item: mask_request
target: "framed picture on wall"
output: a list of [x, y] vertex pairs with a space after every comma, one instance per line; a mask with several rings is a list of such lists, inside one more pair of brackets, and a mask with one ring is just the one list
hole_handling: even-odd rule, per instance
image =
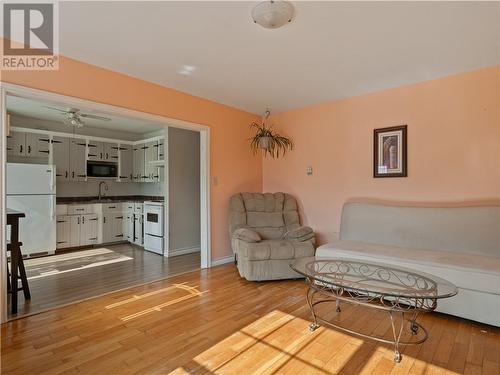
[[374, 178], [383, 177], [407, 177], [407, 125], [399, 126], [376, 129], [374, 129], [374, 153], [373, 168]]

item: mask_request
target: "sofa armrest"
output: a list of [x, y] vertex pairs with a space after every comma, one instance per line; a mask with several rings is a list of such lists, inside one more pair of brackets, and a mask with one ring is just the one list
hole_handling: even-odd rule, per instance
[[234, 231], [232, 235], [233, 238], [241, 240], [245, 242], [251, 243], [260, 242], [262, 239], [260, 235], [256, 232], [250, 229], [246, 228], [239, 228]]
[[292, 240], [301, 242], [308, 241], [314, 238], [314, 233], [313, 229], [307, 226], [303, 226], [296, 228], [285, 233], [284, 238], [288, 240]]

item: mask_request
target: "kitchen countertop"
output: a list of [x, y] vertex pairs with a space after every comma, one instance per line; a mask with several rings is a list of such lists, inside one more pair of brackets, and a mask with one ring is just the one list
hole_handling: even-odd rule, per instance
[[141, 196], [134, 195], [130, 196], [103, 196], [100, 201], [97, 196], [73, 197], [56, 197], [56, 204], [89, 204], [104, 203], [102, 204], [111, 203], [132, 202], [136, 202], [153, 201], [151, 200], [159, 201], [157, 200], [164, 201], [164, 196]]

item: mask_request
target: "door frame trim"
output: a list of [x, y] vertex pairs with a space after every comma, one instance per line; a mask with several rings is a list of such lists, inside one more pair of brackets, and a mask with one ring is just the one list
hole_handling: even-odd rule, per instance
[[[0, 225], [2, 229], [0, 233], [0, 249], [6, 249], [6, 233], [4, 229], [6, 224], [5, 170], [6, 160], [6, 135], [8, 131], [7, 126], [6, 99], [7, 95], [11, 95], [54, 103], [56, 105], [64, 105], [68, 107], [81, 107], [116, 116], [134, 118], [154, 122], [164, 127], [168, 132], [168, 127], [173, 127], [195, 131], [200, 133], [200, 225], [201, 268], [208, 268], [212, 267], [211, 252], [211, 221], [210, 166], [210, 126], [162, 116], [79, 98], [9, 83], [0, 82], [0, 149]], [[0, 258], [0, 301], [1, 307], [0, 312], [1, 322], [7, 321], [6, 265], [7, 267], [6, 251], [1, 251]], [[166, 198], [165, 202], [168, 208], [168, 178], [165, 178], [165, 191]], [[166, 214], [166, 233], [168, 233], [168, 214]], [[164, 174], [168, 177], [168, 163]]]

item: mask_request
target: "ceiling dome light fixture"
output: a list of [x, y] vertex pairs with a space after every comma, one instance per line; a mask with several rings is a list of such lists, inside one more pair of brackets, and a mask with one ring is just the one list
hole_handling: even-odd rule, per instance
[[265, 28], [272, 29], [278, 28], [292, 21], [294, 14], [294, 7], [290, 2], [283, 0], [271, 0], [261, 2], [254, 7], [252, 11], [252, 17], [254, 22]]

